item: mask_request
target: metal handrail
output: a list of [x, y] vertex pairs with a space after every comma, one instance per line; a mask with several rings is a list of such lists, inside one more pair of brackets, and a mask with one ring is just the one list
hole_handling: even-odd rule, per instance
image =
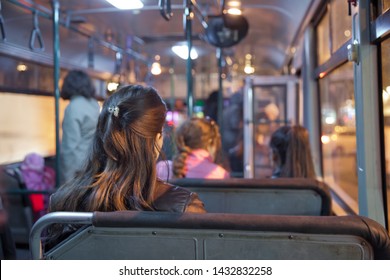
[[93, 213], [91, 212], [80, 213], [80, 212], [55, 212], [44, 215], [40, 218], [33, 226], [30, 233], [29, 241], [30, 247], [30, 252], [33, 260], [39, 259], [43, 259], [43, 252], [41, 238], [43, 230], [49, 226], [53, 224], [60, 223], [65, 224], [92, 224]]

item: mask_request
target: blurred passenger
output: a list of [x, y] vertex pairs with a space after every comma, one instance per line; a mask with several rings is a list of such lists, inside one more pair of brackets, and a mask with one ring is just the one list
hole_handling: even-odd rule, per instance
[[314, 178], [316, 177], [310, 148], [308, 131], [304, 127], [297, 125], [293, 126], [283, 126], [279, 128], [272, 134], [270, 142], [270, 147], [272, 151], [272, 159], [274, 167], [272, 178], [283, 177], [299, 177]]
[[[54, 190], [55, 186], [55, 173], [54, 169], [48, 166], [45, 166], [45, 162], [43, 157], [36, 153], [30, 153], [25, 156], [25, 158], [20, 167], [22, 183], [24, 183], [27, 189], [33, 191], [50, 191]], [[48, 196], [41, 194], [30, 194], [28, 199], [30, 199], [34, 217], [34, 220], [36, 220], [40, 217], [46, 213], [48, 205]]]
[[221, 161], [221, 139], [218, 126], [215, 121], [209, 118], [198, 118], [194, 117], [185, 121], [182, 125], [178, 127], [175, 133], [175, 140], [178, 152], [174, 157], [173, 161], [160, 161], [157, 166], [159, 178], [166, 180], [173, 178], [196, 178], [217, 179], [230, 178], [229, 173], [220, 165]]
[[71, 100], [65, 110], [62, 126], [63, 131], [60, 152], [60, 183], [62, 184], [74, 178], [77, 172], [81, 170], [83, 164], [87, 156], [95, 132], [100, 110], [99, 104], [95, 98], [95, 89], [90, 78], [84, 71], [72, 70], [67, 75], [64, 80], [61, 91], [61, 97], [66, 100]]
[[209, 117], [214, 120], [218, 123], [217, 116], [218, 118], [218, 98], [219, 92], [218, 90], [213, 90], [205, 101], [204, 107], [203, 112], [204, 110], [204, 115], [205, 117]]
[[[72, 211], [81, 212], [104, 211], [135, 210], [179, 212], [205, 212], [204, 206], [196, 194], [188, 190], [165, 183], [157, 178], [156, 167], [156, 162], [162, 146], [162, 129], [165, 121], [167, 109], [165, 104], [155, 89], [138, 85], [122, 87], [105, 101], [99, 119], [90, 155], [84, 168], [75, 178], [69, 181], [51, 196], [50, 211]], [[62, 238], [66, 235], [74, 231], [74, 229], [57, 226], [49, 230], [49, 244]]]
[[3, 206], [3, 202], [1, 196], [0, 197], [0, 251], [0, 260], [15, 260], [17, 259], [16, 252], [16, 247], [14, 239], [12, 234], [8, 216], [6, 211]]
[[272, 124], [270, 119], [267, 113], [262, 111], [256, 115], [255, 122], [256, 123], [255, 130], [255, 154], [254, 158], [255, 162], [255, 167], [254, 172], [256, 178], [267, 178], [272, 176], [273, 169], [272, 164], [270, 157], [270, 152], [271, 150], [269, 146], [270, 139], [272, 132]]
[[223, 150], [228, 156], [231, 171], [241, 173], [243, 172], [243, 96], [242, 91], [238, 91], [238, 92], [232, 95], [230, 99], [230, 103], [228, 107], [224, 109], [223, 114], [223, 131], [222, 140]]

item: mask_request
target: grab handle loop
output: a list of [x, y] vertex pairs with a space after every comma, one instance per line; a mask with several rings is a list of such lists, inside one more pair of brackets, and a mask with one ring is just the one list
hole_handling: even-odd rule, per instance
[[171, 8], [171, 1], [169, 0], [159, 0], [160, 13], [163, 17], [165, 20], [169, 21], [173, 15]]
[[[45, 47], [44, 48], [44, 43], [43, 38], [41, 32], [39, 28], [38, 16], [38, 12], [36, 11], [34, 11], [33, 24], [34, 25], [30, 38], [30, 48], [31, 50], [40, 51], [44, 51]], [[39, 46], [40, 47], [35, 47], [35, 42], [37, 38]]]

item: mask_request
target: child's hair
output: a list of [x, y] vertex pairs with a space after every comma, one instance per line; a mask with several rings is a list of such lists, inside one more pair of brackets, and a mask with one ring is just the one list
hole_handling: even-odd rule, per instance
[[200, 118], [194, 117], [187, 120], [176, 129], [175, 137], [177, 152], [173, 159], [173, 175], [177, 178], [182, 178], [186, 177], [185, 161], [189, 153], [196, 149], [203, 149], [209, 151], [212, 157], [214, 162], [218, 161], [217, 156], [218, 158], [221, 148], [221, 137], [219, 132], [219, 128], [215, 121], [210, 118]]

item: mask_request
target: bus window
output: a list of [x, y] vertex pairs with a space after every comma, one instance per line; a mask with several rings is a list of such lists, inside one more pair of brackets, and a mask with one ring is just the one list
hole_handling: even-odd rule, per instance
[[318, 45], [317, 58], [318, 64], [320, 65], [327, 61], [330, 57], [330, 50], [329, 48], [330, 44], [329, 40], [330, 40], [329, 17], [329, 13], [326, 13], [322, 19], [317, 27], [317, 47]]
[[259, 86], [255, 87], [254, 102], [254, 143], [255, 141], [254, 150], [254, 178], [261, 178], [270, 177], [272, 174], [272, 168], [270, 158], [269, 140], [273, 131], [277, 129], [282, 124], [286, 124], [287, 120], [286, 121], [285, 107], [287, 95], [287, 88], [285, 84], [281, 85], [273, 85]]
[[[0, 110], [0, 119], [5, 120], [0, 127], [1, 142], [0, 149], [0, 164], [10, 163], [23, 160], [26, 154], [34, 152], [46, 157], [55, 155], [55, 134], [54, 109], [55, 111], [54, 97], [7, 93], [0, 93], [0, 102], [2, 105], [2, 110]], [[62, 123], [63, 108], [67, 105], [62, 99], [60, 105], [62, 109], [60, 119]]]
[[348, 195], [357, 202], [358, 196], [358, 186], [356, 164], [356, 129], [355, 118], [354, 95], [353, 72], [353, 67], [352, 63], [347, 63], [332, 72], [320, 81], [321, 114], [322, 134], [321, 138], [323, 159], [323, 171], [325, 180], [333, 189], [342, 191]]

